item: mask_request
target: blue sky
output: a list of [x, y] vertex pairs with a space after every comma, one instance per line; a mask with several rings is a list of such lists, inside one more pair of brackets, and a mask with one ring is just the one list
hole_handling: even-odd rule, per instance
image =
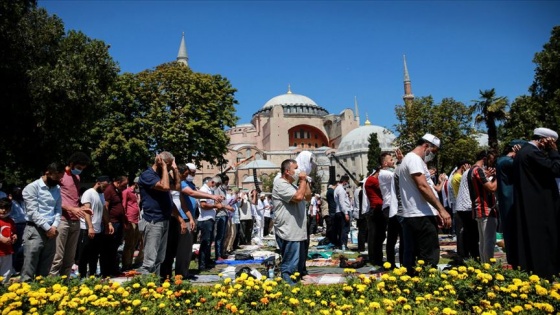
[[252, 115], [272, 97], [286, 93], [289, 83], [293, 93], [306, 95], [333, 114], [354, 106], [354, 97], [357, 97], [362, 124], [367, 113], [372, 123], [394, 130], [396, 120], [394, 106], [403, 103], [403, 54], [405, 54], [415, 96], [432, 95], [437, 103], [447, 96], [470, 105], [479, 95], [479, 90], [494, 88], [499, 96], [507, 96], [511, 102], [518, 96], [525, 94], [534, 77], [533, 57], [549, 39], [552, 27], [560, 24], [560, 2], [552, 1], [73, 1], [42, 0], [38, 4], [62, 19], [67, 30], [80, 30], [90, 37], [111, 44], [110, 53], [123, 72], [139, 72], [176, 59], [182, 32], [185, 32], [190, 67], [195, 71], [221, 75], [229, 79], [236, 89], [238, 123], [250, 122]]

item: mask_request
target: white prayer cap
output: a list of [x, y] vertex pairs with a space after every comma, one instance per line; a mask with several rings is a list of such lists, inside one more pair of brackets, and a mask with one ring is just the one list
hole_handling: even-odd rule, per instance
[[429, 133], [427, 133], [421, 138], [431, 143], [437, 147], [440, 148], [441, 142], [441, 140], [437, 137]]
[[542, 127], [540, 128], [535, 128], [533, 134], [539, 136], [546, 138], [551, 137], [549, 138], [553, 138], [556, 141], [558, 138], [558, 133], [548, 128], [544, 128]]
[[186, 166], [192, 171], [193, 171], [197, 170], [196, 165], [192, 163], [187, 163]]

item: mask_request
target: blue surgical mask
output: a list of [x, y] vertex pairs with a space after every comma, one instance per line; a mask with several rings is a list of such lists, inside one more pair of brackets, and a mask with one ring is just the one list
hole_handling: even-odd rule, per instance
[[72, 169], [71, 172], [73, 175], [80, 175], [82, 171], [83, 170], [77, 169]]

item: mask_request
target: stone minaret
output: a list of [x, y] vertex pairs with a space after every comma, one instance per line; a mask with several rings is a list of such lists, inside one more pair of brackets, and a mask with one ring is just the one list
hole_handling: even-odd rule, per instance
[[358, 107], [357, 98], [355, 95], [355, 110], [354, 108], [355, 119], [357, 123], [357, 126], [360, 126], [360, 120]]
[[177, 62], [181, 63], [187, 66], [188, 66], [188, 56], [185, 41], [185, 36], [183, 31], [182, 36], [182, 38], [178, 54], [177, 58]]
[[414, 99], [414, 95], [412, 94], [411, 83], [407, 67], [405, 54], [404, 56], [403, 54], [404, 68], [404, 92], [403, 99], [405, 103], [406, 106], [409, 107], [411, 106]]

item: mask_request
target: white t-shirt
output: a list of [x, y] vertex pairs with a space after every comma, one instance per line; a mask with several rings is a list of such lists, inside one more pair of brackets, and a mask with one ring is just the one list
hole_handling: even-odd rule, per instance
[[264, 202], [264, 216], [265, 218], [268, 217], [270, 218], [271, 216], [271, 206], [268, 200], [268, 198], [265, 198]]
[[380, 189], [382, 196], [383, 202], [382, 209], [384, 209], [391, 206], [391, 187], [394, 174], [392, 171], [382, 169], [379, 173], [378, 178]]
[[275, 211], [274, 220], [274, 225], [277, 235], [282, 239], [288, 241], [302, 241], [307, 240], [307, 219], [304, 199], [297, 203], [290, 201], [298, 190], [295, 186], [283, 179], [279, 179], [274, 182], [272, 194], [272, 200]]
[[310, 202], [310, 210], [308, 214], [311, 216], [316, 216], [318, 209], [317, 204], [317, 200], [316, 196], [313, 196]]
[[[200, 214], [198, 220], [198, 221], [215, 220], [216, 212], [215, 208], [213, 208], [209, 210], [207, 209], [203, 209], [201, 205], [199, 208], [200, 210]], [[214, 194], [214, 193], [205, 183], [200, 189], [200, 191], [206, 193], [210, 194]], [[199, 205], [203, 202], [205, 202], [209, 205], [214, 205], [214, 200], [212, 199], [199, 199]]]
[[413, 152], [409, 152], [403, 159], [401, 164], [397, 170], [399, 177], [399, 186], [403, 210], [402, 217], [410, 217], [433, 216], [437, 215], [437, 210], [424, 199], [417, 186], [411, 174], [416, 174], [420, 173], [425, 176], [435, 196], [437, 196], [437, 193], [433, 187], [434, 186], [428, 169], [426, 164], [422, 159], [422, 158]]
[[[81, 204], [90, 203], [93, 214], [91, 219], [95, 234], [102, 232], [102, 219], [104, 206], [105, 202], [104, 195], [105, 194], [97, 192], [94, 188], [90, 188], [84, 192], [81, 198]], [[80, 229], [87, 229], [85, 219], [80, 218]]]

